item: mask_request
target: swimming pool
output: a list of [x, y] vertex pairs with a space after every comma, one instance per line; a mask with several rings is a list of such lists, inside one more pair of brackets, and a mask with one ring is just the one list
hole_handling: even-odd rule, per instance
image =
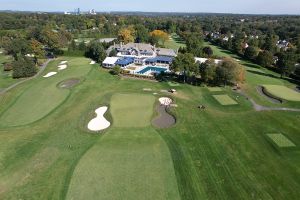
[[164, 72], [168, 70], [167, 68], [158, 67], [154, 66], [150, 66], [146, 67], [143, 69], [137, 72], [139, 74], [148, 74], [150, 72], [154, 73], [158, 73], [158, 74], [162, 72]]

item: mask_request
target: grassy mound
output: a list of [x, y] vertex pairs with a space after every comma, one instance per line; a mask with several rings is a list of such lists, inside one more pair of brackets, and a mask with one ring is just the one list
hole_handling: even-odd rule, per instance
[[227, 95], [213, 95], [214, 98], [222, 105], [234, 105], [238, 104], [237, 102]]
[[285, 86], [277, 85], [263, 85], [263, 86], [267, 91], [269, 93], [272, 95], [276, 96], [276, 97], [290, 101], [300, 101], [300, 93], [289, 88]]
[[150, 125], [152, 115], [153, 111], [153, 105], [155, 100], [154, 96], [150, 95], [132, 94], [117, 94], [112, 96], [111, 103], [111, 112], [113, 116], [113, 120], [114, 126], [119, 127], [144, 127]]

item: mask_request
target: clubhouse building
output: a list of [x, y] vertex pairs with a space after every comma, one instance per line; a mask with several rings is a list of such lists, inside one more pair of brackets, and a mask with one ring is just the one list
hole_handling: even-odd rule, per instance
[[115, 44], [108, 49], [107, 53], [112, 52], [110, 51], [115, 50], [118, 54], [114, 57], [108, 57], [103, 61], [102, 66], [106, 68], [111, 68], [118, 65], [118, 66], [132, 74], [137, 74], [141, 75], [152, 76], [156, 73], [161, 73], [162, 71], [167, 72], [169, 71], [169, 67], [173, 60], [177, 55], [173, 49], [161, 48], [157, 48], [151, 44], [139, 43], [129, 43], [125, 45], [121, 44]]

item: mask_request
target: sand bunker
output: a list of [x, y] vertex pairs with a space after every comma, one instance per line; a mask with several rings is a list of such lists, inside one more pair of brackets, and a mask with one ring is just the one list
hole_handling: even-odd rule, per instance
[[167, 97], [162, 97], [158, 99], [160, 100], [159, 101], [161, 105], [169, 106], [172, 102], [172, 99], [171, 99]]
[[57, 72], [50, 72], [44, 76], [42, 77], [47, 78], [57, 74]]
[[59, 65], [58, 68], [58, 70], [63, 70], [67, 68], [67, 65]]
[[91, 61], [90, 64], [91, 65], [93, 65], [97, 63], [95, 61]]
[[59, 65], [63, 65], [67, 63], [69, 61], [61, 61]]
[[99, 108], [94, 112], [97, 114], [97, 117], [91, 120], [88, 124], [88, 129], [92, 131], [98, 131], [106, 129], [110, 126], [110, 122], [105, 119], [104, 116], [105, 113], [108, 109], [108, 107], [104, 106]]
[[152, 122], [153, 125], [158, 128], [168, 128], [172, 126], [176, 123], [176, 119], [171, 115], [167, 112], [167, 106], [161, 105], [156, 107], [159, 114], [159, 116], [155, 118]]

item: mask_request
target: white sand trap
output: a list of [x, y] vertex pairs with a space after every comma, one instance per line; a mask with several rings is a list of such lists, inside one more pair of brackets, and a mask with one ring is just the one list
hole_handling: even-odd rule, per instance
[[67, 65], [59, 65], [58, 68], [58, 70], [63, 70], [67, 68]]
[[50, 72], [44, 76], [42, 77], [47, 78], [57, 74], [57, 72]]
[[67, 63], [69, 61], [62, 61], [58, 64], [61, 65], [63, 65]]
[[95, 112], [97, 115], [97, 117], [91, 120], [88, 124], [88, 129], [92, 131], [98, 131], [106, 129], [110, 126], [110, 122], [105, 119], [104, 116], [105, 113], [108, 109], [108, 107], [104, 106], [95, 110]]
[[167, 97], [162, 97], [158, 99], [160, 100], [159, 101], [161, 104], [162, 105], [168, 106], [169, 105], [172, 103], [172, 99], [171, 99]]
[[90, 64], [91, 65], [93, 65], [97, 63], [95, 61], [91, 61]]

